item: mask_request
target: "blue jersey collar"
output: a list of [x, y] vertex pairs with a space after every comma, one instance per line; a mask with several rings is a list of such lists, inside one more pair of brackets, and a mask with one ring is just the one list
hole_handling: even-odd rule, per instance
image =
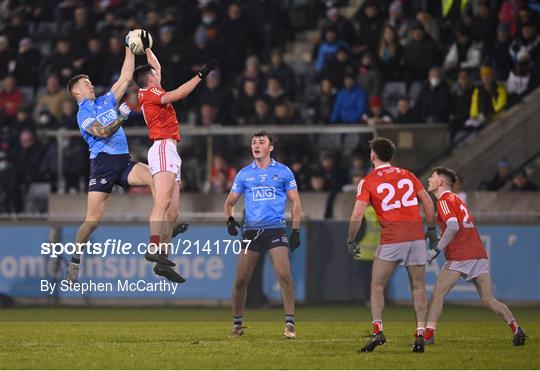
[[[271, 161], [270, 166], [274, 167], [278, 164], [277, 163], [274, 158], [273, 160], [271, 157]], [[255, 159], [252, 163], [251, 167], [254, 169], [257, 168], [256, 162]]]

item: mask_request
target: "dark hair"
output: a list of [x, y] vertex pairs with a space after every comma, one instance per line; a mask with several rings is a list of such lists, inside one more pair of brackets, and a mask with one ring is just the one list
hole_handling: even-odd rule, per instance
[[272, 135], [268, 133], [264, 130], [262, 130], [252, 135], [252, 139], [256, 137], [267, 137], [271, 145], [273, 144], [273, 139]]
[[392, 141], [386, 138], [382, 137], [378, 137], [368, 142], [370, 145], [370, 150], [374, 151], [377, 156], [381, 161], [386, 162], [390, 162], [393, 158], [396, 151], [396, 147]]
[[139, 87], [140, 88], [145, 88], [147, 85], [147, 78], [148, 76], [154, 68], [149, 64], [145, 64], [140, 66], [135, 69], [133, 75], [133, 79]]
[[436, 173], [436, 174], [445, 178], [451, 187], [456, 183], [458, 179], [457, 175], [453, 170], [443, 167], [437, 167], [433, 168], [432, 173]]
[[73, 99], [74, 97], [72, 93], [72, 90], [75, 84], [76, 84], [82, 79], [89, 79], [89, 76], [84, 74], [80, 74], [73, 77], [68, 81], [67, 88], [68, 93]]

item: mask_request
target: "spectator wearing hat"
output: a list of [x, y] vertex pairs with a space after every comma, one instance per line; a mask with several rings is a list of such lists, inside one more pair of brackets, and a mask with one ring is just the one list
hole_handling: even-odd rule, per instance
[[505, 159], [501, 159], [497, 164], [497, 170], [493, 177], [489, 180], [485, 180], [481, 182], [480, 187], [481, 190], [496, 191], [500, 189], [505, 186], [506, 182], [512, 179], [511, 168], [509, 162]]
[[401, 96], [398, 100], [397, 105], [397, 113], [393, 121], [394, 123], [399, 124], [412, 124], [421, 123], [422, 121], [421, 119], [411, 107], [409, 99], [405, 96]]
[[495, 71], [496, 80], [506, 80], [513, 65], [512, 59], [509, 52], [511, 40], [510, 35], [509, 26], [503, 23], [498, 26], [496, 39], [485, 45], [484, 50], [488, 57]]
[[506, 107], [507, 101], [507, 93], [505, 87], [494, 79], [492, 67], [487, 66], [483, 66], [480, 70], [481, 84], [475, 88], [471, 99], [470, 116], [466, 123], [466, 126], [474, 128], [481, 126], [485, 121], [489, 119], [494, 115], [500, 112]]
[[329, 7], [326, 13], [327, 18], [325, 19], [321, 34], [321, 39], [324, 37], [326, 29], [331, 28], [335, 29], [337, 34], [338, 39], [342, 40], [349, 45], [353, 45], [352, 44], [356, 38], [356, 31], [353, 24], [350, 20], [339, 14], [339, 10], [335, 7]]
[[460, 27], [456, 34], [456, 42], [453, 43], [446, 56], [444, 63], [444, 68], [450, 78], [455, 77], [459, 69], [475, 70], [480, 66], [481, 58], [481, 50], [480, 45], [474, 43], [470, 31], [467, 27]]
[[411, 33], [411, 39], [404, 48], [403, 57], [403, 61], [410, 81], [420, 81], [425, 79], [431, 67], [440, 63], [440, 55], [436, 44], [430, 38], [425, 35], [424, 28], [421, 23], [417, 22], [412, 26]]
[[325, 36], [323, 42], [319, 45], [315, 60], [315, 67], [316, 71], [320, 73], [324, 69], [328, 59], [335, 55], [337, 51], [340, 47], [348, 48], [348, 45], [344, 41], [337, 39], [337, 33], [335, 28], [330, 27], [326, 29]]
[[384, 25], [384, 18], [381, 13], [378, 2], [374, 0], [366, 0], [364, 3], [355, 14], [354, 18], [358, 31], [358, 39], [364, 49], [362, 51], [369, 51], [376, 53], [378, 45], [378, 36], [380, 35]]
[[410, 32], [413, 22], [411, 19], [407, 18], [404, 12], [402, 4], [400, 0], [394, 0], [391, 4], [389, 8], [389, 18], [386, 25], [393, 27], [397, 35], [398, 41], [401, 46], [407, 45], [410, 37]]
[[427, 82], [424, 85], [416, 102], [415, 110], [424, 121], [430, 123], [444, 123], [449, 122], [451, 97], [450, 90], [443, 76], [440, 68], [435, 66], [430, 69]]
[[518, 53], [526, 53], [531, 61], [537, 61], [537, 65], [540, 58], [540, 35], [537, 34], [537, 26], [530, 22], [522, 25], [521, 34], [511, 43], [509, 49], [510, 55], [513, 61], [518, 62]]
[[362, 88], [355, 84], [355, 76], [351, 74], [347, 74], [344, 79], [344, 86], [338, 93], [334, 105], [330, 121], [333, 123], [359, 123], [363, 115], [366, 111], [367, 101], [367, 96], [365, 92]]
[[362, 121], [370, 126], [376, 126], [384, 124], [388, 124], [392, 123], [392, 117], [390, 113], [384, 109], [382, 100], [380, 96], [372, 96], [369, 101], [369, 111], [362, 116]]
[[528, 177], [526, 171], [520, 171], [513, 177], [512, 182], [511, 191], [520, 191], [518, 192], [527, 191], [538, 191], [538, 187], [528, 179]]

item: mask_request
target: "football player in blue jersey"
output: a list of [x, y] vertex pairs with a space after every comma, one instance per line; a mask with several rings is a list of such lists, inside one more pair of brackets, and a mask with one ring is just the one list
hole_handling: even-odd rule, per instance
[[[87, 242], [92, 232], [96, 229], [104, 214], [107, 202], [115, 184], [125, 187], [132, 186], [149, 186], [154, 194], [152, 179], [148, 166], [143, 163], [133, 161], [129, 154], [127, 139], [122, 127], [131, 111], [125, 102], [119, 106], [120, 115], [116, 110], [117, 103], [124, 95], [131, 80], [134, 70], [135, 56], [129, 49], [127, 45], [129, 33], [126, 37], [126, 43], [125, 57], [119, 78], [107, 93], [96, 98], [93, 85], [88, 75], [77, 75], [69, 80], [67, 88], [69, 94], [78, 104], [77, 122], [82, 136], [88, 144], [90, 155], [90, 176], [86, 218], [77, 233], [76, 243], [83, 244]], [[75, 253], [72, 257], [68, 267], [67, 281], [77, 281], [80, 264], [81, 254]], [[176, 282], [185, 281], [170, 267], [163, 276]], [[171, 267], [175, 264], [162, 256], [165, 265]], [[176, 218], [177, 210], [169, 210], [172, 221]]]
[[[230, 337], [238, 337], [244, 334], [243, 319], [247, 288], [253, 270], [262, 252], [267, 251], [273, 264], [276, 275], [281, 287], [285, 317], [284, 337], [295, 338], [294, 312], [295, 304], [294, 284], [291, 273], [289, 257], [289, 252], [299, 247], [300, 241], [301, 205], [296, 183], [293, 173], [288, 167], [269, 157], [274, 147], [272, 138], [267, 132], [261, 131], [252, 136], [251, 149], [254, 161], [238, 173], [225, 204], [225, 211], [228, 233], [233, 236], [237, 236], [240, 225], [234, 218], [234, 206], [243, 194], [245, 201], [245, 218], [243, 228], [244, 251], [239, 255], [235, 281], [232, 294], [233, 318], [233, 328]], [[289, 237], [286, 236], [285, 208], [288, 199], [292, 205], [292, 231]]]

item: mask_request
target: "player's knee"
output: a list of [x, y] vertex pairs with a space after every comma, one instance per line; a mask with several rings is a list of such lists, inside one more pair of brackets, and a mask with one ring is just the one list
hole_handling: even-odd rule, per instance
[[286, 288], [293, 288], [294, 286], [294, 282], [290, 274], [277, 274], [277, 277], [281, 287]]

